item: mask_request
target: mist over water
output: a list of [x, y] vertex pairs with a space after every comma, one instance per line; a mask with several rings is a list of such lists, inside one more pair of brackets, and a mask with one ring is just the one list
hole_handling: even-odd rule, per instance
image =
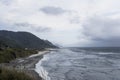
[[[120, 48], [69, 48], [65, 49], [59, 49], [51, 52], [43, 56], [45, 57], [38, 63], [36, 67], [36, 71], [39, 72], [39, 73], [41, 77], [41, 73], [42, 74], [45, 80], [120, 80], [120, 75], [119, 77], [120, 71]], [[42, 68], [42, 69], [40, 68], [41, 66]]]

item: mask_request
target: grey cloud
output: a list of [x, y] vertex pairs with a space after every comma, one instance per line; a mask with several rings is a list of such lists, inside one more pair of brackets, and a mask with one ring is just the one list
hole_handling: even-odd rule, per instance
[[18, 27], [32, 27], [33, 25], [32, 24], [24, 23], [15, 23], [14, 25]]
[[40, 32], [47, 32], [51, 31], [51, 28], [44, 26], [39, 26], [34, 24], [24, 23], [15, 23], [14, 26], [19, 28], [30, 29], [33, 31]]
[[83, 34], [90, 40], [92, 40], [91, 45], [92, 47], [92, 45], [97, 46], [120, 46], [120, 41], [119, 43], [120, 39], [120, 20], [118, 19], [114, 20], [116, 19], [112, 19], [104, 17], [95, 17], [91, 18], [83, 24]]
[[71, 22], [69, 23], [75, 24], [79, 24], [80, 22], [80, 21], [79, 17], [75, 17], [69, 21]]
[[119, 9], [118, 11], [112, 11], [111, 13], [111, 11], [104, 14], [104, 16], [109, 16], [116, 15], [120, 14], [120, 13]]
[[51, 30], [51, 28], [39, 26], [40, 27], [36, 27], [33, 29], [37, 32], [50, 32]]
[[59, 7], [46, 6], [48, 7], [44, 7], [40, 9], [41, 11], [47, 14], [54, 15], [58, 15], [62, 14], [66, 12], [67, 11]]
[[13, 0], [0, 0], [0, 2], [1, 2], [6, 5], [7, 5], [11, 4]]
[[39, 26], [34, 24], [24, 23], [16, 23], [12, 25], [7, 23], [4, 23], [0, 22], [0, 30], [10, 30], [15, 31], [13, 30], [18, 31], [32, 31], [42, 33], [46, 32], [50, 32], [51, 30], [51, 28], [44, 26]]

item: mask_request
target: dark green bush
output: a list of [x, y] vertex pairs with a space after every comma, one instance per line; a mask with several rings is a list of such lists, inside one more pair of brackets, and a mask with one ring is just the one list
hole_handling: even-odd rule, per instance
[[2, 50], [0, 50], [0, 63], [8, 63], [12, 60], [13, 60], [17, 58], [26, 57], [32, 54], [36, 54], [38, 52], [35, 50], [31, 50], [19, 49], [15, 48], [17, 49], [10, 48], [6, 48]]

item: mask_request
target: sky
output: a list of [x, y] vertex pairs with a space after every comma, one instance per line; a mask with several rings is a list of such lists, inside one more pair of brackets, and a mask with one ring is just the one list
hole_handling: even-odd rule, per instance
[[68, 47], [102, 47], [100, 46], [109, 47], [116, 46], [116, 47], [120, 46], [120, 0], [0, 0], [0, 30], [22, 31], [25, 31], [30, 32], [42, 39], [48, 40], [52, 42], [57, 45]]

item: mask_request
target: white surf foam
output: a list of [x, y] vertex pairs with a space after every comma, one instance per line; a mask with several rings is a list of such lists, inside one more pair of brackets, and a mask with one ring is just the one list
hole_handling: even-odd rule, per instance
[[36, 65], [35, 70], [39, 75], [41, 77], [45, 80], [51, 80], [49, 76], [48, 77], [48, 72], [43, 68], [41, 64], [43, 63], [41, 62], [48, 60], [48, 58], [46, 57], [42, 57], [44, 58], [40, 60]]

